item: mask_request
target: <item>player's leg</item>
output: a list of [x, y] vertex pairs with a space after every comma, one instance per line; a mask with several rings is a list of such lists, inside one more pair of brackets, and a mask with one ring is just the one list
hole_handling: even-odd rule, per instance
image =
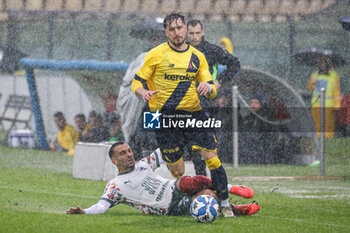
[[183, 157], [184, 152], [183, 151], [182, 146], [178, 139], [182, 135], [179, 135], [179, 132], [175, 130], [173, 133], [169, 133], [169, 131], [155, 131], [157, 140], [158, 143], [162, 154], [162, 159], [165, 161], [170, 172], [173, 177], [178, 178], [182, 177], [185, 171], [185, 166], [184, 162]]
[[[211, 179], [205, 176], [197, 175], [199, 176], [192, 176], [194, 177], [186, 176], [182, 177], [182, 178], [177, 180], [177, 186], [179, 190], [183, 193], [187, 195], [194, 195], [199, 192], [205, 189], [209, 189], [214, 190], [213, 184]], [[236, 186], [228, 184], [227, 188], [228, 188], [230, 194], [236, 195], [245, 198], [252, 198], [254, 195], [254, 191], [250, 188], [246, 186]]]
[[221, 162], [216, 153], [216, 151], [212, 151], [200, 150], [200, 152], [204, 159], [211, 173], [212, 181], [213, 185], [218, 197], [220, 200], [221, 212], [224, 217], [234, 217], [234, 215], [230, 207], [229, 198], [228, 186], [227, 179], [226, 171], [225, 170], [221, 163]]
[[185, 171], [185, 167], [183, 158], [179, 158], [181, 159], [179, 160], [174, 163], [170, 163], [168, 162], [166, 163], [169, 171], [174, 178], [181, 178], [183, 175]]
[[194, 177], [189, 176], [185, 176], [179, 179], [178, 179], [176, 184], [178, 189], [183, 193], [187, 195], [192, 196], [206, 189], [209, 189], [213, 190], [213, 187], [211, 179], [205, 176], [197, 175], [199, 176], [192, 176]]
[[193, 151], [191, 150], [189, 151], [191, 160], [193, 163], [196, 175], [200, 175], [207, 176], [206, 169], [206, 165], [204, 161], [198, 151]]

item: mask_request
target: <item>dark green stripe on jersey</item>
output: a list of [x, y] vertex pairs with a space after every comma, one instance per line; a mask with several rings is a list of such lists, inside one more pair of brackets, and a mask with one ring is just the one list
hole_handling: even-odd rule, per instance
[[142, 83], [143, 84], [143, 88], [147, 90], [149, 90], [147, 83], [148, 82], [144, 79], [143, 79], [136, 74], [135, 75], [134, 79]]
[[165, 104], [163, 105], [162, 109], [175, 109], [180, 103], [186, 94], [192, 83], [191, 81], [187, 81], [185, 82], [180, 82], [174, 90], [171, 95], [167, 100]]

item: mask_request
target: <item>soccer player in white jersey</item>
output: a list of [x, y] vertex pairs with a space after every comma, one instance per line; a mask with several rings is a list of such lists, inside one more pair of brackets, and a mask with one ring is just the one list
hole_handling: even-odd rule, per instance
[[[120, 204], [125, 204], [135, 208], [146, 214], [169, 215], [189, 215], [189, 209], [191, 202], [195, 196], [206, 194], [210, 195], [218, 199], [213, 189], [213, 186], [210, 178], [203, 176], [196, 176], [192, 177], [186, 176], [176, 180], [167, 179], [154, 173], [154, 170], [160, 166], [163, 162], [159, 148], [147, 157], [135, 163], [133, 151], [127, 143], [120, 141], [113, 144], [109, 151], [109, 155], [113, 164], [117, 166], [119, 173], [117, 177], [107, 183], [104, 193], [98, 203], [86, 209], [80, 208], [79, 206], [70, 208], [65, 212], [68, 214], [101, 214], [113, 206]], [[250, 215], [259, 211], [261, 206], [254, 202], [246, 205], [230, 205], [236, 215]], [[245, 186], [234, 186], [228, 185], [228, 190], [233, 194], [241, 196], [245, 198], [251, 198], [254, 194], [253, 190]]]

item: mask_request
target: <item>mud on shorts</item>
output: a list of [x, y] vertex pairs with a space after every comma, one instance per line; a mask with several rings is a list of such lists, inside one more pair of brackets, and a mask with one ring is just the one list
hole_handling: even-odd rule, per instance
[[192, 196], [188, 196], [179, 191], [175, 184], [175, 186], [171, 202], [168, 210], [168, 214], [166, 215], [179, 216], [183, 216], [190, 215], [190, 212], [189, 212], [192, 199]]
[[[209, 151], [216, 151], [217, 147], [217, 142], [215, 134], [213, 129], [197, 129], [193, 128], [189, 129], [178, 128], [174, 129], [161, 129], [155, 131], [157, 141], [162, 153], [163, 160], [170, 164], [175, 164], [183, 157], [184, 153], [184, 148], [189, 145], [192, 146], [192, 150], [203, 149]], [[208, 119], [204, 112], [205, 111], [201, 111], [190, 113], [182, 111], [177, 111], [177, 113], [181, 114], [192, 114], [193, 118], [204, 120]]]

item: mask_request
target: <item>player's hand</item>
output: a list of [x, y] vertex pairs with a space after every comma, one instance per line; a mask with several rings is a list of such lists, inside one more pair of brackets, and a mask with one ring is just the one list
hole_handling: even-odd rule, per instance
[[199, 84], [197, 88], [197, 91], [199, 95], [204, 95], [204, 96], [208, 94], [212, 89], [212, 88], [209, 83], [203, 82], [199, 83]]
[[142, 95], [143, 101], [146, 102], [150, 100], [158, 91], [157, 90], [155, 91], [145, 91]]
[[318, 80], [316, 78], [312, 78], [310, 81], [311, 84], [314, 85], [316, 84]]
[[76, 207], [71, 207], [68, 211], [67, 209], [66, 214], [85, 214], [85, 210], [81, 208], [78, 206]]

